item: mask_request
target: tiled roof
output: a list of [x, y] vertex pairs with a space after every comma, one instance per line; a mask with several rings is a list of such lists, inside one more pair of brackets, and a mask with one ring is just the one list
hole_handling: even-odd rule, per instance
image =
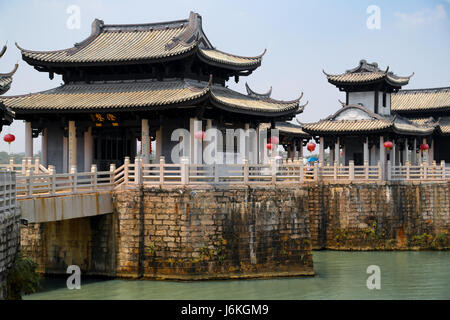
[[419, 124], [399, 116], [394, 117], [393, 126], [393, 130], [398, 133], [402, 133], [407, 134], [407, 133], [421, 135], [427, 135], [432, 134], [435, 128], [435, 125], [431, 124], [427, 124], [424, 122], [423, 124]]
[[[303, 130], [311, 134], [351, 134], [388, 131], [393, 131], [399, 134], [429, 135], [433, 133], [435, 125], [424, 122], [423, 124], [418, 124], [408, 119], [398, 116], [382, 116], [371, 111], [360, 105], [343, 105], [343, 107], [334, 114], [316, 123], [302, 124]], [[346, 115], [347, 119], [341, 119], [342, 115]], [[358, 113], [353, 112], [359, 110]]]
[[293, 135], [301, 137], [310, 137], [310, 134], [304, 131], [303, 130], [301, 126], [297, 125], [287, 122], [276, 122], [276, 127], [274, 128], [278, 129], [281, 134]]
[[450, 117], [446, 117], [439, 119], [439, 123], [438, 128], [439, 132], [444, 135], [450, 135]]
[[252, 66], [261, 63], [262, 57], [266, 51], [259, 56], [253, 57], [246, 57], [229, 54], [218, 50], [212, 49], [201, 49], [200, 47], [199, 52], [203, 57], [212, 61], [227, 64], [231, 64], [241, 66]]
[[242, 112], [269, 113], [274, 115], [288, 113], [294, 114], [299, 112], [299, 100], [286, 102], [269, 99], [257, 99], [231, 90], [227, 88], [209, 83], [186, 80], [170, 80], [164, 81], [140, 80], [138, 81], [130, 81], [95, 83], [67, 84], [47, 91], [25, 95], [0, 98], [6, 106], [17, 112], [62, 111], [102, 110], [113, 109], [136, 109], [149, 107], [154, 108], [168, 106], [173, 107], [200, 99], [204, 100], [209, 99], [214, 104], [221, 108], [230, 108]]
[[33, 51], [20, 48], [23, 57], [34, 64], [38, 64], [43, 62], [53, 64], [100, 64], [133, 61], [148, 61], [178, 56], [190, 52], [195, 53], [207, 60], [224, 65], [229, 65], [242, 68], [253, 66], [259, 66], [261, 62], [261, 56], [253, 57], [242, 57], [230, 54], [214, 49], [204, 34], [201, 25], [201, 16], [191, 12], [189, 19], [183, 20], [159, 23], [126, 25], [105, 25], [102, 21], [95, 19], [92, 28], [92, 34], [85, 40], [68, 49], [53, 51]]
[[12, 77], [10, 77], [0, 76], [0, 95], [6, 93], [9, 89], [12, 82]]
[[450, 109], [450, 86], [445, 88], [426, 89], [408, 90], [401, 90], [391, 95], [391, 108], [393, 112], [407, 112], [434, 111]]
[[[11, 85], [12, 81], [12, 77], [17, 70], [18, 68], [18, 64], [16, 64], [14, 68], [11, 72], [5, 73], [0, 73], [0, 95], [6, 93], [9, 89]], [[5, 45], [0, 52], [0, 57], [2, 57], [6, 51], [7, 50], [7, 46]]]
[[236, 92], [224, 87], [218, 86], [212, 86], [211, 91], [211, 95], [214, 100], [218, 101], [222, 104], [226, 105], [230, 107], [237, 107], [241, 109], [254, 110], [254, 111], [263, 110], [267, 112], [283, 112], [295, 109], [297, 109], [297, 114], [303, 111], [304, 106], [299, 106], [299, 102], [301, 98], [295, 100], [289, 101], [282, 101], [276, 100], [269, 98], [261, 99]]
[[344, 74], [334, 75], [328, 74], [324, 71], [325, 75], [326, 75], [329, 82], [336, 85], [343, 84], [341, 85], [350, 84], [361, 84], [368, 83], [377, 82], [381, 80], [385, 80], [389, 84], [395, 86], [402, 86], [408, 84], [409, 80], [412, 75], [407, 77], [402, 77], [398, 76], [393, 73], [388, 71], [389, 67], [384, 71], [379, 69], [377, 63], [368, 63], [364, 60], [361, 60], [358, 66], [350, 70], [347, 70]]
[[339, 120], [335, 121], [331, 120], [324, 120], [314, 123], [303, 124], [303, 130], [311, 134], [330, 133], [347, 133], [370, 132], [375, 132], [382, 131], [391, 127], [392, 125], [391, 121], [376, 119], [369, 120]]

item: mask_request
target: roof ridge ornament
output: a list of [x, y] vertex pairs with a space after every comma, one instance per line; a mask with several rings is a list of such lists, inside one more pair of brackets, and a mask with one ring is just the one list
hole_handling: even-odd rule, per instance
[[170, 40], [165, 46], [165, 50], [170, 51], [179, 44], [185, 46], [189, 46], [193, 44], [198, 44], [199, 35], [200, 35], [202, 27], [201, 16], [197, 13], [191, 11], [189, 17], [188, 21], [188, 25], [185, 31]]

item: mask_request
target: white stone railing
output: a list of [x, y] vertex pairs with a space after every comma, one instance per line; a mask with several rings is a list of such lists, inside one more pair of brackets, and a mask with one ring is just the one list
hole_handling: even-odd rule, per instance
[[445, 180], [450, 179], [450, 168], [445, 166], [445, 162], [431, 164], [423, 163], [418, 166], [413, 166], [408, 163], [404, 166], [394, 166], [388, 161], [385, 169], [380, 162], [373, 166], [366, 164], [360, 166], [354, 165], [352, 160], [348, 166], [338, 165], [323, 165], [316, 163], [310, 166], [299, 160], [272, 161], [266, 164], [250, 164], [244, 159], [242, 164], [190, 164], [188, 159], [183, 159], [182, 163], [176, 164], [167, 164], [162, 156], [160, 162], [153, 164], [144, 164], [141, 158], [137, 157], [133, 164], [127, 156], [123, 165], [117, 168], [112, 164], [109, 171], [97, 171], [96, 166], [92, 166], [90, 172], [77, 172], [74, 166], [69, 173], [56, 173], [54, 167], [45, 168], [38, 163], [23, 162], [19, 165], [12, 164], [4, 165], [10, 172], [16, 171], [16, 191], [18, 199], [106, 191], [110, 191], [115, 188], [145, 186], [196, 185], [245, 185], [290, 184], [319, 181], [359, 181], [364, 182], [390, 180], [422, 181]]
[[388, 175], [387, 180], [420, 180], [424, 181], [429, 180], [443, 180], [450, 179], [450, 167], [446, 167], [446, 165], [444, 161], [437, 165], [435, 161], [431, 164], [424, 162], [419, 165], [412, 165], [408, 162], [402, 166], [392, 166], [389, 160], [387, 166], [388, 167], [387, 171]]
[[11, 171], [0, 170], [0, 216], [6, 215], [8, 213], [15, 213], [16, 199], [16, 173]]

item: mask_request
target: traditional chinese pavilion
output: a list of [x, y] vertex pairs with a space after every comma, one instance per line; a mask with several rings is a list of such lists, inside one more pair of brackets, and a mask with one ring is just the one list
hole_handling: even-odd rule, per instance
[[[214, 127], [224, 132], [227, 128], [258, 129], [259, 123], [271, 123], [274, 129], [276, 121], [290, 120], [303, 109], [298, 100], [280, 101], [270, 98], [270, 94], [258, 94], [250, 90], [246, 95], [227, 88], [226, 82], [231, 78], [238, 82], [240, 77], [249, 75], [261, 65], [263, 54], [252, 57], [244, 57], [216, 50], [202, 29], [202, 17], [196, 13], [191, 13], [188, 19], [158, 23], [121, 25], [108, 25], [99, 20], [93, 21], [91, 36], [68, 49], [43, 52], [20, 48], [23, 60], [40, 72], [47, 72], [51, 79], [57, 74], [61, 74], [64, 82], [62, 86], [38, 93], [2, 98], [4, 104], [14, 110], [17, 118], [26, 120], [26, 156], [32, 156], [32, 139], [42, 134], [42, 163], [55, 165], [57, 172], [65, 172], [74, 165], [80, 170], [89, 170], [90, 164], [97, 164], [99, 169], [107, 169], [111, 162], [120, 165], [126, 155], [132, 158], [136, 155], [137, 141], [141, 141], [143, 162], [149, 162], [151, 150], [151, 140], [156, 140], [156, 158], [163, 156], [170, 162], [171, 150], [179, 141], [171, 141], [171, 133], [178, 128], [189, 129], [191, 143], [188, 155], [193, 163], [202, 163], [201, 151], [205, 143], [194, 138], [195, 132]], [[255, 151], [248, 157], [251, 162], [258, 162], [258, 134], [246, 138], [246, 152]]]
[[441, 88], [400, 90], [396, 93], [392, 95], [392, 113], [407, 118], [415, 123], [436, 127], [433, 134], [431, 150], [433, 150], [433, 158], [437, 161], [443, 160], [450, 164], [450, 87]]
[[[7, 73], [0, 73], [0, 95], [6, 93], [10, 88], [12, 82], [12, 78], [18, 67], [17, 63], [14, 68], [11, 72]], [[8, 108], [0, 101], [0, 132], [2, 129], [3, 125], [10, 125], [13, 120], [14, 113]], [[0, 52], [0, 59], [4, 55], [8, 47], [5, 45]]]
[[[358, 66], [342, 74], [332, 75], [324, 72], [329, 82], [346, 93], [346, 102], [341, 102], [342, 107], [334, 114], [316, 123], [303, 124], [302, 129], [319, 141], [319, 162], [324, 163], [324, 149], [330, 148], [330, 162], [347, 165], [351, 159], [357, 165], [361, 165], [365, 162], [374, 165], [379, 161], [383, 164], [389, 159], [393, 165], [404, 164], [407, 160], [415, 163], [419, 162], [430, 154], [429, 161], [433, 160], [433, 134], [436, 127], [431, 123], [413, 121], [399, 113], [392, 114], [393, 104], [396, 100], [402, 87], [408, 83], [412, 75], [405, 77], [395, 75], [388, 67], [383, 71], [379, 68], [377, 63], [368, 63], [362, 59]], [[431, 152], [425, 151], [420, 152], [420, 145], [431, 145]], [[385, 141], [390, 143], [385, 145]]]

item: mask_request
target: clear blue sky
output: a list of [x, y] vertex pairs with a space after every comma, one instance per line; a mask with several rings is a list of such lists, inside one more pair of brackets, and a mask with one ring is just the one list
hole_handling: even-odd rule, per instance
[[[358, 0], [342, 1], [323, 0], [305, 1], [217, 1], [206, 0], [202, 1], [170, 0], [144, 1], [92, 0], [74, 1], [46, 0], [12, 1], [0, 0], [0, 44], [8, 41], [8, 51], [0, 61], [0, 72], [8, 72], [18, 60], [20, 66], [8, 95], [21, 94], [49, 89], [61, 85], [61, 76], [49, 81], [48, 74], [38, 72], [21, 60], [20, 53], [13, 43], [17, 42], [24, 48], [36, 50], [51, 50], [67, 48], [84, 39], [90, 34], [91, 23], [96, 17], [107, 23], [141, 23], [183, 19], [187, 18], [191, 10], [200, 13], [203, 18], [203, 28], [209, 39], [218, 49], [240, 55], [256, 56], [267, 48], [261, 67], [250, 76], [236, 84], [232, 80], [228, 83], [231, 88], [243, 92], [246, 80], [254, 90], [265, 91], [273, 85], [273, 98], [287, 100], [298, 97], [303, 90], [304, 101], [309, 100], [309, 104], [299, 118], [303, 122], [317, 121], [336, 111], [339, 107], [338, 99], [343, 99], [343, 94], [327, 82], [322, 69], [330, 73], [340, 73], [355, 66], [363, 58], [370, 62], [376, 61], [382, 69], [389, 65], [391, 71], [401, 75], [415, 74], [407, 88], [416, 88], [450, 86], [450, 0], [422, 1], [403, 0], [393, 1]], [[4, 127], [1, 137], [10, 131], [18, 138], [11, 148], [13, 152], [24, 151], [24, 124], [17, 120], [11, 127]], [[370, 4], [380, 7], [381, 29], [369, 30], [366, 25], [369, 14], [365, 12]], [[69, 29], [66, 25], [69, 15], [66, 11], [70, 5], [78, 5], [81, 11], [81, 29]], [[40, 139], [35, 139], [35, 151], [40, 150]], [[7, 144], [1, 139], [0, 150], [7, 150]]]

